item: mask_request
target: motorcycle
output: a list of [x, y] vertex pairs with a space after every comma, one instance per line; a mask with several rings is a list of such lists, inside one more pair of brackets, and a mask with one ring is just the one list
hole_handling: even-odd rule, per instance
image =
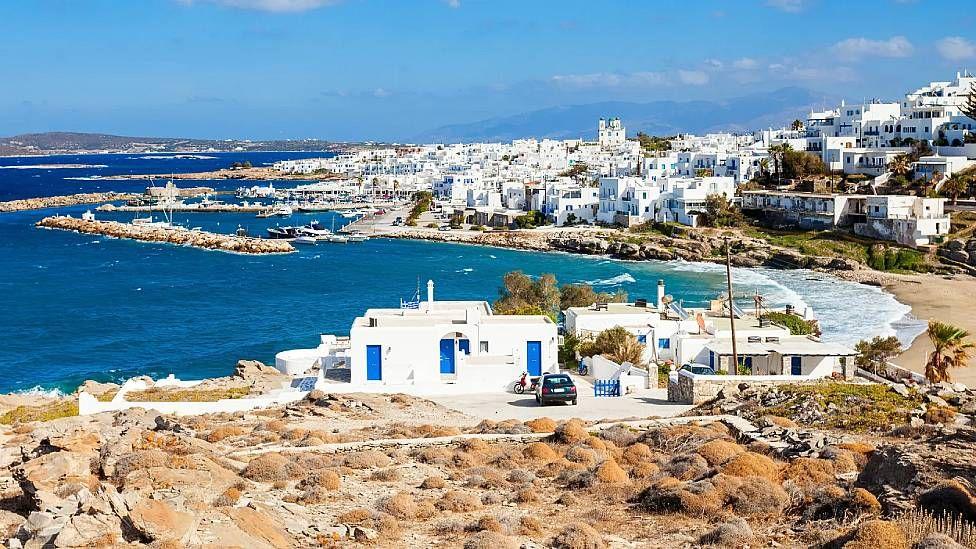
[[524, 372], [519, 380], [515, 382], [513, 388], [515, 393], [522, 394], [526, 391], [526, 387], [528, 384], [530, 392], [534, 392], [537, 386], [539, 377], [529, 378], [527, 372]]

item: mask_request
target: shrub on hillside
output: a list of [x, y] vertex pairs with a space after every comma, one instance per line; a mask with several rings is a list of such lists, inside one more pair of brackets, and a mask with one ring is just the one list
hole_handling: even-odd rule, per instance
[[553, 538], [550, 545], [555, 549], [604, 549], [606, 545], [601, 535], [594, 528], [587, 524], [580, 522], [575, 522], [567, 525]]
[[380, 468], [389, 466], [392, 461], [387, 455], [379, 451], [373, 450], [365, 450], [354, 452], [347, 455], [344, 461], [345, 465], [353, 469]]
[[748, 546], [753, 539], [754, 535], [752, 530], [748, 523], [740, 517], [733, 517], [725, 522], [721, 523], [701, 537], [699, 542], [704, 545], [713, 545], [729, 547], [743, 547]]
[[473, 494], [451, 490], [447, 492], [437, 501], [436, 505], [437, 509], [444, 511], [463, 512], [467, 512], [475, 510], [481, 507], [481, 502], [478, 497]]
[[242, 476], [249, 479], [262, 482], [270, 482], [287, 480], [289, 476], [287, 472], [287, 467], [290, 462], [285, 456], [275, 453], [268, 453], [259, 456], [251, 460], [242, 472]]

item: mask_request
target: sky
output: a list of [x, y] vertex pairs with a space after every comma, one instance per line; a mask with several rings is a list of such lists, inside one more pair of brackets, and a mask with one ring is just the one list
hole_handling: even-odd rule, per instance
[[891, 99], [932, 80], [950, 80], [959, 69], [976, 69], [976, 4], [971, 0], [707, 0], [695, 1], [575, 0], [1, 0], [0, 13], [0, 135], [47, 131], [85, 131], [127, 135], [265, 139], [404, 140], [445, 124], [470, 122], [555, 106], [611, 101], [720, 100], [792, 85], [855, 101], [873, 97]]

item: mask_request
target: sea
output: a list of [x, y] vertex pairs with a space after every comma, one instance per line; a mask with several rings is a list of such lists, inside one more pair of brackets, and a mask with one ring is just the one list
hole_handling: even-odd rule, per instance
[[[518, 269], [533, 277], [552, 272], [560, 283], [587, 283], [602, 291], [626, 291], [631, 298], [655, 299], [657, 280], [665, 280], [666, 292], [687, 306], [701, 306], [725, 291], [725, 270], [719, 265], [684, 262], [624, 261], [606, 258], [410, 240], [372, 239], [363, 243], [308, 245], [289, 255], [252, 256], [34, 228], [35, 221], [55, 213], [81, 216], [91, 205], [0, 214], [0, 392], [70, 392], [87, 379], [117, 382], [138, 375], [192, 379], [228, 375], [240, 358], [273, 363], [277, 351], [316, 347], [321, 333], [347, 334], [352, 320], [369, 307], [394, 307], [426, 290], [426, 280], [434, 280], [437, 299], [494, 301], [504, 273]], [[760, 269], [733, 269], [735, 292], [743, 308], [751, 307], [757, 291], [772, 306], [790, 305], [820, 320], [824, 340], [850, 345], [875, 335], [897, 335], [906, 345], [924, 329], [907, 307], [876, 287], [839, 280], [821, 272]], [[144, 191], [146, 180], [101, 180], [99, 176], [145, 173], [173, 174], [218, 169], [243, 160], [260, 167], [284, 159], [326, 156], [330, 153], [247, 153], [67, 155], [35, 157], [0, 157], [0, 200], [87, 192]], [[348, 219], [333, 213], [295, 214], [288, 218], [257, 219], [253, 214], [175, 213], [177, 224], [230, 234], [242, 226], [253, 235], [263, 235], [269, 226], [305, 224], [314, 220], [339, 229]], [[182, 186], [207, 185], [223, 191], [257, 183], [230, 180], [176, 182]], [[131, 220], [133, 213], [97, 213], [99, 219]], [[296, 185], [295, 181], [277, 181], [278, 189]]]

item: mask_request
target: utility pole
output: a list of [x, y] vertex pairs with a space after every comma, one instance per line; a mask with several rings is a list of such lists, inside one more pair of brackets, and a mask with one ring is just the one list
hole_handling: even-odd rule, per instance
[[728, 237], [725, 239], [726, 249], [726, 261], [729, 315], [732, 341], [733, 367], [735, 371], [729, 373], [732, 375], [738, 374], [738, 359], [736, 339], [733, 303], [733, 292], [731, 272], [731, 264], [730, 241]]

